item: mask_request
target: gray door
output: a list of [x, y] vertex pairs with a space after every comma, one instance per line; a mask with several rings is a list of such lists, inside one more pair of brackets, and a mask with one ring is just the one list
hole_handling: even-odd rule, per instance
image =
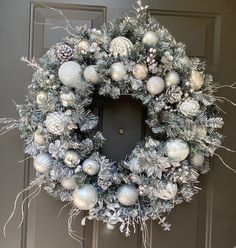
[[[171, 213], [168, 220], [172, 225], [171, 232], [164, 232], [156, 222], [149, 223], [151, 247], [160, 248], [231, 248], [236, 246], [236, 200], [234, 190], [236, 186], [235, 175], [230, 172], [215, 158], [212, 162], [212, 169], [209, 175], [201, 177], [202, 192], [194, 198], [193, 202], [180, 205]], [[228, 83], [235, 82], [236, 32], [236, 0], [207, 0], [203, 1], [185, 0], [149, 0], [149, 13], [156, 18], [172, 32], [177, 40], [185, 42], [188, 48], [188, 55], [205, 58], [208, 63], [208, 71], [214, 75], [216, 81]], [[0, 71], [1, 79], [0, 116], [12, 117], [17, 115], [12, 99], [18, 104], [23, 101], [32, 72], [25, 64], [18, 62], [21, 56], [26, 55], [38, 57], [43, 54], [50, 44], [65, 34], [59, 30], [50, 31], [50, 25], [36, 25], [35, 22], [57, 25], [63, 25], [63, 18], [59, 16], [52, 10], [48, 10], [37, 4], [32, 4], [27, 0], [8, 1], [0, 0], [0, 48], [1, 60]], [[61, 202], [56, 201], [42, 191], [40, 196], [33, 202], [29, 210], [25, 212], [25, 221], [23, 227], [17, 231], [16, 227], [21, 217], [19, 208], [12, 223], [8, 226], [6, 240], [0, 233], [0, 248], [74, 248], [80, 246], [67, 235], [67, 221], [68, 209], [64, 210], [59, 219], [57, 216], [62, 206]], [[145, 133], [143, 122], [143, 108], [137, 103], [124, 98], [117, 102], [111, 103], [109, 108], [97, 107], [97, 111], [102, 109], [103, 113], [101, 128], [112, 141], [120, 142], [118, 149], [108, 142], [104, 149], [104, 153], [115, 159], [121, 159]], [[0, 142], [1, 174], [0, 187], [1, 202], [0, 207], [0, 228], [8, 217], [16, 195], [34, 176], [34, 171], [29, 163], [17, 163], [23, 158], [23, 145], [19, 138], [19, 133], [16, 131], [1, 137]], [[69, 5], [67, 1], [61, 1], [50, 6], [61, 8], [69, 20], [76, 25], [88, 24], [92, 27], [98, 27], [105, 21], [122, 15], [131, 9], [134, 1], [122, 0], [95, 0], [83, 0], [77, 1], [71, 0]], [[102, 223], [90, 222], [84, 228], [80, 224], [81, 217], [73, 224], [80, 236], [84, 237], [83, 248], [95, 248], [142, 247], [140, 232], [127, 238], [120, 234], [118, 228], [110, 232]], [[227, 103], [223, 106], [228, 115], [224, 116], [226, 122], [224, 133], [227, 137], [224, 145], [231, 147], [236, 147], [236, 140], [234, 108]], [[223, 149], [220, 153], [230, 165], [235, 166], [236, 154], [225, 152]], [[120, 118], [119, 108], [116, 116], [112, 115], [112, 109], [117, 108], [128, 103], [129, 107], [126, 114]], [[220, 93], [228, 98], [234, 100], [236, 92], [225, 90]], [[120, 134], [120, 128], [127, 134], [131, 124], [134, 128], [132, 135], [128, 136]]]

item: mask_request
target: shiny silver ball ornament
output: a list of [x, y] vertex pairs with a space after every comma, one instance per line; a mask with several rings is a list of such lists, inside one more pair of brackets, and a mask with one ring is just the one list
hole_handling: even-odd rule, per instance
[[71, 87], [75, 88], [79, 86], [82, 80], [82, 69], [80, 65], [77, 62], [73, 61], [68, 61], [64, 63], [59, 67], [58, 74], [60, 81], [66, 86], [70, 88]]
[[73, 192], [72, 196], [73, 200], [73, 202], [77, 208], [78, 207], [81, 210], [89, 210], [93, 208], [96, 204], [98, 200], [98, 194], [96, 189], [93, 185], [87, 184], [86, 184], [78, 188], [76, 188]]
[[166, 87], [168, 87], [174, 84], [179, 84], [180, 80], [180, 77], [178, 73], [174, 71], [171, 71], [166, 75], [165, 80]]
[[196, 91], [202, 88], [204, 82], [204, 78], [203, 73], [195, 70], [193, 70], [192, 72], [191, 70], [190, 80], [189, 78], [190, 87], [194, 90]]
[[111, 76], [114, 81], [118, 82], [122, 80], [123, 80], [126, 75], [126, 70], [124, 64], [120, 62], [115, 62], [117, 63], [112, 64], [111, 69]]
[[60, 95], [60, 99], [62, 106], [67, 107], [72, 106], [74, 105], [76, 101], [76, 97], [74, 93], [71, 91], [67, 92], [69, 93], [61, 93]]
[[68, 190], [72, 190], [76, 188], [76, 183], [74, 178], [72, 177], [68, 178], [66, 177], [62, 179], [61, 182], [62, 187]]
[[94, 84], [98, 83], [99, 79], [99, 78], [98, 74], [96, 70], [96, 66], [94, 65], [89, 65], [91, 66], [87, 66], [84, 71], [84, 75], [83, 73], [84, 78], [86, 81], [91, 83]]
[[77, 152], [73, 150], [70, 150], [66, 152], [64, 157], [64, 161], [67, 166], [70, 167], [76, 167], [80, 162], [80, 157], [78, 153], [79, 152]]
[[85, 160], [82, 164], [82, 168], [84, 172], [88, 175], [92, 176], [97, 174], [99, 171], [100, 167], [99, 163], [96, 160], [89, 158]]
[[134, 187], [136, 186], [128, 185], [124, 185], [120, 186], [117, 192], [117, 198], [120, 203], [125, 206], [129, 206], [133, 205], [137, 202], [138, 198], [138, 190]]
[[187, 157], [189, 154], [189, 147], [187, 143], [181, 139], [172, 139], [168, 141], [167, 142], [165, 146], [166, 153], [168, 157], [174, 160], [178, 161], [182, 161], [187, 158]]
[[49, 170], [53, 163], [53, 159], [49, 154], [45, 153], [40, 153], [34, 157], [34, 159], [33, 164], [36, 171], [40, 173], [44, 173], [48, 171], [49, 171]]
[[54, 112], [49, 114], [48, 114], [46, 118], [45, 123], [47, 130], [51, 133], [56, 135], [60, 135], [65, 131], [67, 123], [67, 120], [63, 113], [58, 112]]
[[202, 139], [206, 137], [207, 133], [207, 128], [203, 126], [198, 126], [196, 129], [196, 138], [198, 139]]
[[81, 40], [75, 44], [75, 47], [76, 53], [80, 53], [85, 54], [89, 51], [90, 45], [88, 41], [86, 40]]
[[127, 58], [129, 57], [131, 50], [133, 47], [133, 45], [131, 41], [125, 37], [120, 36], [113, 39], [110, 44], [110, 53], [116, 58], [120, 57]]
[[191, 154], [190, 158], [190, 162], [193, 166], [197, 167], [201, 167], [204, 163], [205, 157], [204, 159], [204, 154], [200, 151], [196, 151], [198, 152], [193, 152], [195, 153]]
[[43, 134], [38, 130], [34, 132], [34, 142], [38, 144], [39, 145], [43, 145], [45, 142], [45, 138]]
[[152, 47], [156, 46], [159, 40], [158, 34], [155, 32], [151, 31], [147, 31], [144, 35], [142, 41], [143, 44], [147, 46]]
[[165, 88], [165, 84], [164, 80], [161, 77], [155, 76], [151, 77], [147, 82], [147, 91], [153, 96], [154, 96], [161, 93], [164, 89]]
[[169, 181], [164, 185], [160, 185], [158, 188], [157, 192], [155, 192], [156, 196], [161, 199], [166, 200], [170, 200], [174, 198], [176, 196], [177, 192], [177, 184]]
[[45, 105], [48, 98], [48, 96], [46, 92], [44, 91], [39, 91], [41, 92], [37, 93], [36, 97], [36, 101], [38, 105]]
[[140, 79], [143, 80], [147, 78], [148, 73], [148, 69], [146, 64], [137, 64], [135, 65], [134, 66], [132, 72], [133, 74], [136, 79]]
[[198, 115], [200, 111], [200, 105], [198, 101], [190, 97], [187, 98], [178, 105], [178, 108], [181, 113], [182, 114], [187, 117], [194, 117]]

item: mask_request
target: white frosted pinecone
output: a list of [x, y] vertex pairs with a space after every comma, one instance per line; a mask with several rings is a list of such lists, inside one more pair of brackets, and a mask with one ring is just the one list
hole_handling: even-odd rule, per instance
[[166, 91], [166, 96], [169, 103], [173, 103], [180, 102], [181, 98], [183, 93], [182, 94], [181, 88], [175, 85], [171, 85]]
[[65, 62], [73, 58], [73, 49], [69, 46], [65, 44], [62, 44], [58, 46], [57, 49], [57, 56], [60, 62]]

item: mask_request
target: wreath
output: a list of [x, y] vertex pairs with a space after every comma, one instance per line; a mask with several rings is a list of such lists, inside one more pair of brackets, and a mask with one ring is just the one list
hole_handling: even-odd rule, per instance
[[[130, 236], [131, 228], [140, 223], [142, 231], [146, 231], [146, 220], [158, 220], [166, 231], [171, 227], [165, 220], [168, 214], [176, 205], [185, 201], [189, 202], [199, 190], [198, 181], [199, 175], [207, 172], [209, 168], [209, 159], [221, 144], [222, 136], [217, 130], [223, 126], [223, 120], [218, 115], [219, 109], [215, 102], [217, 98], [213, 94], [217, 87], [212, 83], [212, 76], [205, 73], [205, 64], [197, 58], [188, 58], [184, 43], [177, 42], [167, 30], [149, 17], [147, 22], [145, 13], [147, 8], [138, 0], [135, 18], [126, 16], [105, 26], [101, 30], [79, 27], [65, 26], [69, 34], [63, 41], [52, 46], [39, 61], [22, 59], [35, 69], [29, 91], [24, 104], [17, 106], [21, 120], [16, 121], [4, 119], [5, 123], [10, 123], [6, 130], [18, 126], [25, 143], [25, 153], [33, 156], [33, 164], [37, 173], [35, 179], [26, 190], [42, 187], [52, 196], [72, 206], [69, 216], [69, 233], [73, 238], [77, 239], [71, 228], [72, 219], [83, 210], [88, 210], [88, 215], [81, 221], [96, 219], [106, 223], [109, 229], [113, 229], [116, 224], [120, 223], [120, 231]], [[153, 135], [140, 142], [124, 161], [114, 162], [108, 159], [99, 152], [105, 140], [102, 133], [96, 130], [98, 118], [90, 109], [93, 99], [97, 95], [116, 99], [125, 94], [141, 101], [147, 110], [146, 123], [152, 131]]]

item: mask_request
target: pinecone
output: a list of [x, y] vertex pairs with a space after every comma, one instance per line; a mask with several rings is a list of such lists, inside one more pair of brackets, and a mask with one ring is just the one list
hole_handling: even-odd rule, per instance
[[175, 85], [171, 85], [166, 91], [166, 95], [168, 102], [172, 104], [172, 103], [179, 102], [181, 99], [182, 93], [181, 88]]
[[62, 44], [58, 46], [57, 49], [57, 56], [60, 62], [65, 62], [73, 58], [73, 49], [69, 46], [65, 44]]

